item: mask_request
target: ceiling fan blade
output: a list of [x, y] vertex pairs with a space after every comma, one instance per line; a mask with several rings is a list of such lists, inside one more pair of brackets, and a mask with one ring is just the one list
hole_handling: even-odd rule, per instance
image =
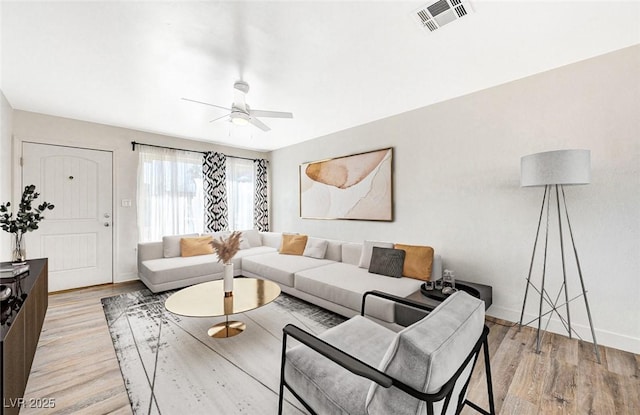
[[186, 98], [180, 98], [183, 100], [201, 104], [210, 106], [229, 111], [231, 111], [231, 108], [228, 108], [204, 102]]
[[250, 109], [250, 114], [253, 116], [263, 117], [280, 118], [293, 118], [293, 114], [289, 112], [285, 112], [271, 111], [262, 110]]
[[270, 131], [270, 127], [269, 127], [261, 121], [254, 117], [250, 117], [248, 120], [248, 122], [266, 132], [266, 131]]
[[218, 117], [209, 121], [209, 123], [212, 123], [219, 120], [230, 116], [230, 114], [226, 114], [220, 117]]

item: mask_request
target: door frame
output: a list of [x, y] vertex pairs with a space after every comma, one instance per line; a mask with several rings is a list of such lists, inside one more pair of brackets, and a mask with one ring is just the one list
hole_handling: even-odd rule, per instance
[[23, 175], [23, 167], [22, 163], [23, 151], [23, 143], [27, 143], [58, 146], [98, 151], [107, 151], [112, 153], [111, 161], [112, 191], [111, 205], [112, 213], [112, 239], [111, 243], [112, 247], [111, 263], [112, 267], [111, 284], [116, 283], [116, 276], [119, 253], [116, 241], [119, 240], [118, 223], [118, 213], [116, 201], [117, 181], [116, 182], [117, 148], [113, 146], [94, 145], [92, 142], [90, 147], [86, 143], [70, 140], [24, 138], [13, 135], [13, 147], [12, 151], [14, 163], [13, 188], [13, 198], [12, 203], [17, 203], [21, 198], [23, 187], [22, 179]]

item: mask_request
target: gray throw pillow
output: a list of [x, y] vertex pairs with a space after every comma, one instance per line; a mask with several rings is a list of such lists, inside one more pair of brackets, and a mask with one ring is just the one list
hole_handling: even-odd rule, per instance
[[369, 268], [369, 272], [372, 273], [398, 278], [402, 277], [405, 256], [406, 252], [404, 250], [388, 248], [373, 247], [372, 251], [372, 255]]
[[372, 247], [394, 248], [394, 244], [390, 242], [375, 241], [365, 240], [363, 246], [359, 264], [358, 264], [360, 268], [369, 268], [372, 254]]

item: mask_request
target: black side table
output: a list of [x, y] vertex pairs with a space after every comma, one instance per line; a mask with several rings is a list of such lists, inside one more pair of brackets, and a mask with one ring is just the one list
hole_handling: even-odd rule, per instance
[[[458, 290], [464, 291], [475, 297], [485, 301], [485, 310], [491, 306], [492, 302], [492, 287], [487, 285], [480, 284], [458, 280], [456, 280], [455, 285]], [[400, 304], [395, 303], [395, 322], [400, 325], [404, 326], [408, 326], [428, 315], [424, 311]], [[438, 297], [446, 298], [446, 296], [439, 295], [441, 291], [433, 289], [434, 294], [431, 298], [424, 294], [419, 289], [405, 298], [423, 304], [436, 307], [442, 302]]]

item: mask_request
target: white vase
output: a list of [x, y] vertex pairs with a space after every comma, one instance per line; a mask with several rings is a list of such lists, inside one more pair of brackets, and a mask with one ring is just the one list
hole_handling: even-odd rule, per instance
[[233, 289], [233, 284], [234, 272], [233, 263], [224, 264], [224, 269], [223, 284], [224, 288], [225, 296], [231, 296]]

